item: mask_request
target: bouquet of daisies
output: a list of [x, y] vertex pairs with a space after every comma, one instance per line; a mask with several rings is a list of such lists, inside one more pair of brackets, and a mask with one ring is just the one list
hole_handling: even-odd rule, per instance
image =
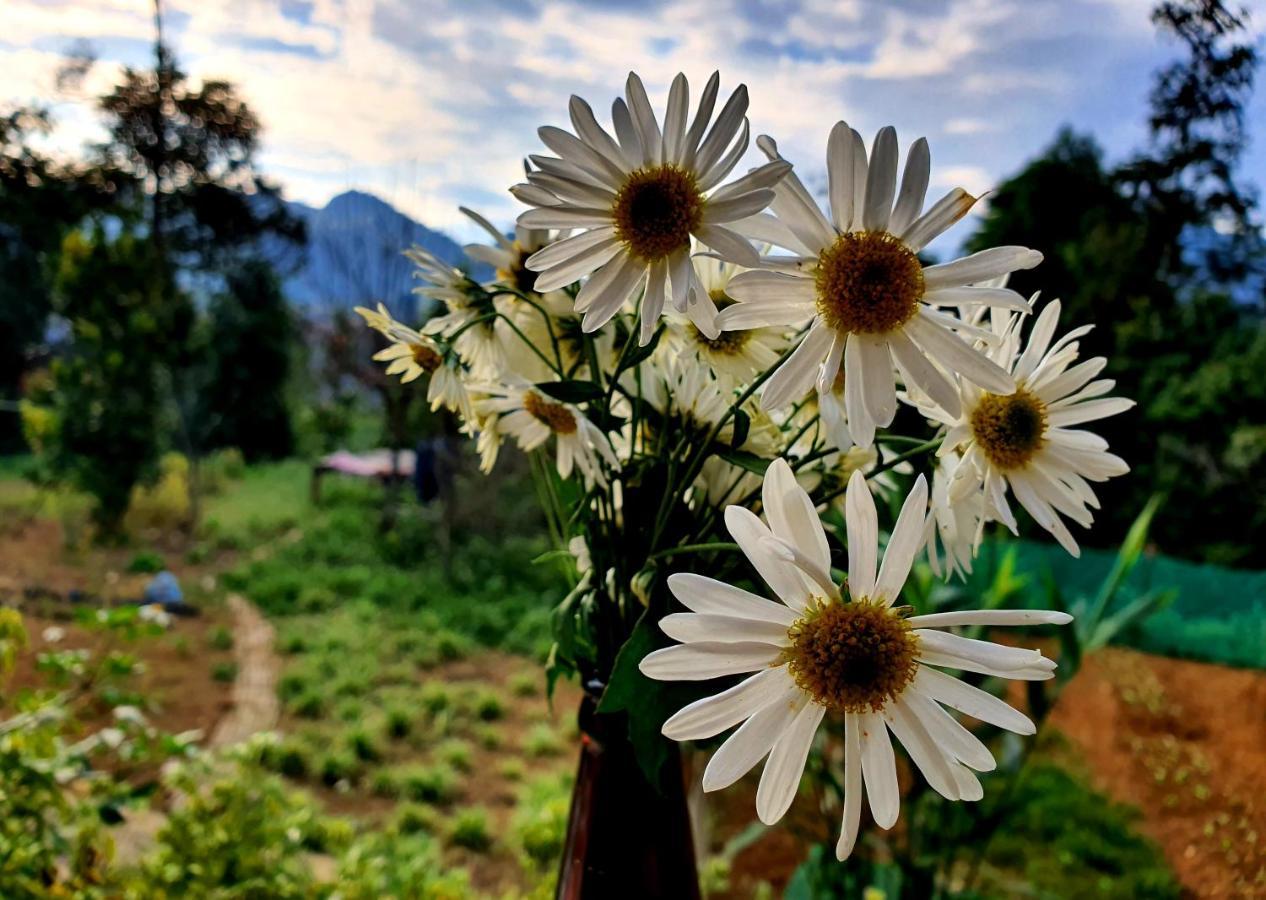
[[[1031, 720], [962, 674], [1026, 681], [1050, 679], [1056, 664], [1038, 651], [962, 635], [962, 629], [1066, 624], [1066, 613], [1028, 610], [915, 610], [901, 602], [903, 586], [920, 555], [944, 579], [970, 572], [986, 524], [997, 521], [1016, 532], [1015, 502], [1074, 556], [1079, 550], [1067, 522], [1089, 527], [1097, 504], [1093, 486], [1128, 469], [1084, 423], [1122, 412], [1132, 401], [1111, 397], [1103, 358], [1080, 360], [1078, 340], [1090, 326], [1061, 332], [1060, 305], [1007, 289], [1008, 274], [1040, 264], [1036, 250], [1008, 245], [931, 265], [919, 255], [979, 199], [958, 188], [928, 203], [930, 150], [920, 138], [901, 155], [895, 130], [883, 127], [869, 144], [843, 121], [826, 131], [826, 196], [814, 196], [767, 135], [754, 140], [766, 162], [735, 175], [750, 146], [745, 86], [723, 99], [714, 73], [693, 106], [686, 77], [674, 78], [660, 118], [638, 76], [631, 74], [604, 127], [585, 99], [570, 98], [570, 130], [547, 125], [538, 132], [549, 153], [528, 156], [524, 182], [509, 189], [526, 206], [512, 238], [469, 209], [492, 241], [465, 250], [496, 273], [483, 284], [417, 248], [408, 252], [442, 313], [416, 331], [379, 310], [359, 310], [392, 344], [376, 356], [405, 381], [427, 377], [430, 405], [455, 411], [489, 471], [507, 443], [530, 455], [553, 538], [572, 555], [572, 589], [556, 609], [551, 675], [575, 674], [603, 711], [624, 711], [632, 734], [701, 742], [733, 729], [702, 772], [703, 790], [723, 789], [764, 761], [755, 803], [761, 821], [775, 823], [788, 810], [825, 719], [833, 723], [844, 800], [836, 855], [846, 859], [856, 843], [865, 805], [878, 828], [893, 827], [901, 804], [893, 737], [929, 787], [950, 800], [977, 800], [994, 756], [957, 713], [1021, 734], [1033, 732]], [[692, 693], [664, 682], [694, 682]]]

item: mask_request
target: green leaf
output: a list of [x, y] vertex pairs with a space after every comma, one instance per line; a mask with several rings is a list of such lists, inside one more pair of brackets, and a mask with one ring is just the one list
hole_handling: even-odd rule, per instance
[[730, 463], [753, 473], [763, 476], [771, 461], [758, 456], [752, 452], [731, 449], [729, 450], [717, 450], [716, 455]]
[[671, 683], [652, 680], [641, 673], [637, 666], [646, 655], [665, 643], [662, 634], [649, 613], [644, 613], [634, 630], [617, 655], [608, 684], [598, 706], [599, 714], [627, 713], [628, 735], [643, 773], [652, 784], [658, 785], [660, 770], [672, 745], [661, 733], [662, 726], [669, 716], [701, 695], [698, 686], [690, 683]]
[[592, 381], [568, 380], [566, 381], [544, 382], [534, 384], [535, 388], [560, 402], [574, 404], [585, 403], [602, 397], [604, 391]]
[[730, 447], [735, 450], [741, 447], [746, 441], [750, 431], [751, 423], [750, 416], [742, 410], [739, 409], [735, 411], [733, 418], [734, 423], [733, 428], [733, 434], [730, 441]]
[[[661, 324], [657, 329], [648, 343], [643, 346], [634, 346], [625, 353], [618, 369], [615, 374], [617, 376], [622, 372], [636, 367], [653, 353], [657, 347], [664, 332], [664, 328]], [[638, 336], [632, 333], [629, 337], [629, 341], [636, 341]]]

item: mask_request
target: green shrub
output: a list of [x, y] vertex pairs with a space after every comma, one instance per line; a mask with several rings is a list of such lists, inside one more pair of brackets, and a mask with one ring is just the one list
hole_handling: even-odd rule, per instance
[[504, 716], [505, 710], [501, 699], [493, 692], [485, 690], [478, 693], [473, 700], [472, 709], [477, 718], [485, 722], [489, 722], [499, 720]]
[[569, 774], [536, 779], [522, 788], [518, 794], [516, 810], [511, 823], [511, 832], [515, 842], [522, 851], [528, 867], [540, 872], [551, 871], [556, 868], [565, 841], [570, 804], [571, 780]]
[[402, 900], [464, 900], [475, 896], [469, 884], [469, 876], [462, 870], [444, 871], [438, 849], [430, 838], [423, 832], [389, 832], [366, 835], [355, 842], [340, 860], [334, 895], [343, 900], [381, 900], [386, 897]]
[[370, 777], [369, 782], [370, 791], [376, 796], [392, 799], [399, 797], [401, 793], [401, 784], [396, 772], [386, 768], [379, 768], [374, 771]]
[[470, 744], [466, 741], [456, 740], [449, 740], [442, 743], [435, 751], [436, 755], [440, 760], [454, 769], [463, 772], [470, 772], [472, 765], [472, 756]]
[[238, 666], [236, 662], [230, 661], [216, 662], [212, 667], [212, 675], [213, 679], [219, 682], [231, 682], [236, 679], [238, 672]]
[[348, 732], [345, 737], [348, 748], [359, 760], [367, 762], [374, 762], [382, 759], [382, 751], [373, 735], [366, 729], [361, 726]]
[[211, 630], [208, 639], [208, 644], [211, 649], [218, 651], [229, 651], [234, 645], [234, 639], [230, 630], [222, 626], [217, 626]]
[[141, 574], [153, 574], [163, 571], [166, 567], [163, 557], [155, 551], [140, 551], [133, 556], [127, 567], [128, 573]]
[[455, 816], [449, 828], [448, 839], [454, 845], [478, 852], [483, 852], [489, 849], [493, 842], [489, 827], [487, 811], [478, 807], [471, 807], [462, 810]]
[[169, 788], [178, 790], [186, 800], [171, 811], [163, 828], [159, 831], [155, 848], [140, 862], [145, 896], [170, 897], [226, 897], [225, 888], [236, 887], [245, 896], [277, 898], [306, 898], [314, 892], [311, 875], [303, 854], [302, 835], [311, 828], [317, 814], [309, 801], [287, 790], [277, 778], [259, 770], [241, 754], [235, 771], [206, 780], [216, 770], [205, 764], [179, 767], [165, 779]]
[[430, 807], [422, 804], [411, 802], [400, 803], [392, 820], [392, 828], [402, 834], [432, 833], [436, 830], [437, 818], [435, 811]]
[[339, 782], [348, 781], [353, 781], [359, 769], [358, 761], [353, 755], [339, 751], [333, 751], [322, 756], [318, 764], [318, 773], [322, 783], [329, 787], [335, 787]]
[[327, 704], [323, 695], [318, 690], [308, 689], [297, 696], [288, 704], [287, 708], [290, 714], [299, 718], [315, 720], [323, 718], [327, 711]]
[[305, 653], [309, 648], [307, 640], [301, 634], [292, 632], [284, 635], [278, 644], [280, 651], [287, 655], [297, 655]]
[[433, 715], [450, 708], [452, 704], [452, 697], [450, 692], [443, 684], [436, 682], [427, 682], [423, 687], [421, 695], [419, 699], [424, 709], [429, 713]]
[[509, 681], [509, 685], [512, 695], [525, 698], [536, 696], [539, 690], [541, 679], [539, 674], [532, 672], [520, 672], [512, 676]]
[[523, 748], [525, 753], [532, 757], [540, 757], [556, 755], [562, 751], [562, 745], [555, 731], [547, 724], [542, 723], [532, 727], [525, 738]]
[[434, 766], [410, 766], [397, 770], [402, 794], [409, 799], [429, 803], [445, 803], [454, 799], [457, 793], [457, 776], [450, 768], [440, 765]]
[[384, 730], [388, 737], [394, 739], [402, 739], [408, 736], [412, 730], [413, 724], [412, 717], [408, 711], [398, 707], [387, 710], [385, 719]]

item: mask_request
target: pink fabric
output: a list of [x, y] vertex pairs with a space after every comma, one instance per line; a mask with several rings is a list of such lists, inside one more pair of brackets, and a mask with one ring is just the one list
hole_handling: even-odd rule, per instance
[[[366, 478], [387, 476], [392, 474], [392, 450], [379, 449], [360, 454], [354, 454], [347, 451], [339, 451], [321, 458], [319, 465], [324, 468], [345, 474]], [[404, 476], [412, 476], [415, 468], [415, 453], [410, 450], [400, 450], [395, 471]]]

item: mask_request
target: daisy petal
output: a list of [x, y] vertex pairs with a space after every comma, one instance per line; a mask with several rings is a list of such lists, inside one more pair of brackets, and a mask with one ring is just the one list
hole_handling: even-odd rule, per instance
[[896, 132], [892, 126], [884, 126], [876, 135], [871, 152], [867, 177], [865, 206], [863, 212], [863, 228], [873, 231], [887, 231], [896, 187], [898, 152]]
[[682, 643], [702, 643], [711, 641], [721, 643], [740, 643], [751, 642], [785, 646], [788, 641], [788, 628], [780, 624], [766, 621], [721, 615], [689, 613], [675, 613], [663, 617], [659, 622], [660, 629], [670, 637]]
[[904, 502], [885, 552], [876, 583], [875, 596], [890, 606], [899, 596], [915, 557], [922, 547], [927, 505], [928, 490], [925, 477], [921, 474]]
[[878, 536], [877, 510], [862, 470], [858, 469], [851, 474], [845, 496], [845, 512], [849, 567], [848, 572], [848, 585], [850, 596], [856, 598], [873, 596], [875, 589]]
[[923, 271], [926, 290], [930, 292], [943, 288], [958, 287], [992, 279], [1017, 270], [1033, 268], [1042, 261], [1042, 254], [1035, 250], [1017, 246], [1004, 246], [983, 250], [952, 262], [926, 267]]
[[745, 774], [770, 752], [774, 743], [785, 731], [800, 710], [808, 701], [792, 682], [783, 693], [751, 717], [725, 741], [712, 757], [705, 769], [702, 780], [703, 791], [710, 792], [730, 786]]
[[763, 670], [721, 693], [696, 701], [681, 709], [664, 723], [662, 730], [663, 735], [676, 741], [701, 740], [712, 737], [746, 719], [788, 692], [793, 684], [784, 666]]
[[700, 642], [688, 644], [681, 644], [654, 651], [642, 659], [638, 669], [646, 676], [658, 680], [681, 681], [698, 681], [757, 671], [775, 665], [781, 656], [781, 649], [770, 644], [753, 642], [741, 643]]
[[860, 724], [856, 713], [845, 713], [844, 785], [844, 804], [840, 837], [837, 843], [836, 852], [837, 859], [843, 861], [850, 856], [855, 845], [860, 822], [860, 817], [863, 798], [863, 785], [861, 763]]
[[796, 621], [797, 615], [788, 607], [717, 580], [693, 573], [675, 573], [668, 577], [667, 584], [676, 599], [693, 612], [759, 619], [789, 627]]
[[919, 137], [909, 149], [906, 164], [902, 179], [900, 192], [887, 227], [891, 233], [899, 235], [906, 230], [921, 212], [930, 178], [930, 152], [927, 140]]
[[1017, 734], [1032, 735], [1037, 731], [1032, 721], [997, 697], [940, 671], [920, 666], [911, 684], [911, 688], [934, 700], [979, 720]]
[[825, 713], [825, 708], [813, 702], [805, 704], [773, 747], [759, 783], [756, 800], [757, 814], [763, 824], [772, 825], [781, 819], [794, 799], [816, 731]]
[[862, 771], [872, 814], [879, 828], [889, 829], [895, 824], [899, 815], [900, 796], [894, 755], [884, 718], [876, 713], [859, 713], [857, 719], [860, 735]]

